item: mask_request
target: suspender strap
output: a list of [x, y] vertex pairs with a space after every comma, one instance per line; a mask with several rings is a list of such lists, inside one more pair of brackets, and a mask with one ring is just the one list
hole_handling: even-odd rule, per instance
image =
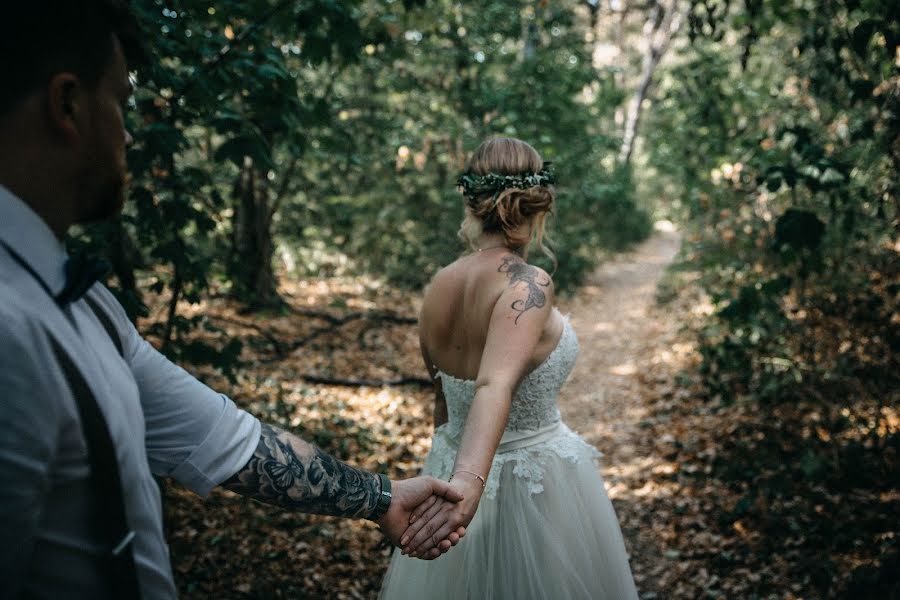
[[102, 309], [97, 301], [90, 297], [89, 293], [83, 296], [83, 298], [102, 325], [115, 346], [120, 355], [124, 358], [125, 354], [122, 340], [116, 328], [108, 314]]
[[140, 598], [140, 590], [137, 579], [133, 550], [134, 532], [128, 527], [117, 455], [106, 423], [94, 395], [81, 373], [52, 334], [50, 339], [53, 352], [64, 373], [76, 401], [87, 445], [88, 457], [91, 469], [91, 480], [101, 507], [100, 514], [104, 516], [102, 524], [111, 549], [109, 560], [112, 584], [117, 598]]

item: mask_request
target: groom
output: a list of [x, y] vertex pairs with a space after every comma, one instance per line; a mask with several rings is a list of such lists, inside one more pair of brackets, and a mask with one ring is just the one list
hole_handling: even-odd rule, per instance
[[[417, 505], [462, 499], [446, 483], [425, 477], [390, 483], [387, 477], [355, 469], [290, 433], [259, 421], [167, 360], [141, 338], [109, 291], [93, 282], [103, 273], [92, 261], [68, 260], [62, 242], [70, 226], [115, 216], [125, 200], [126, 147], [132, 140], [123, 123], [123, 112], [132, 92], [127, 65], [141, 51], [135, 21], [123, 2], [116, 0], [30, 0], [4, 6], [0, 27], [0, 582], [0, 598], [175, 598], [176, 593], [163, 532], [159, 491], [151, 475], [169, 476], [203, 496], [217, 485], [291, 510], [374, 520], [396, 544]], [[436, 557], [459, 541], [462, 530], [433, 546], [427, 557]]]

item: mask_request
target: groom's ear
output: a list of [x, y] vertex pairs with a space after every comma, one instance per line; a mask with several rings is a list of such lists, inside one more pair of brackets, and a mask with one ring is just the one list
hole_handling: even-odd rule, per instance
[[45, 86], [45, 113], [50, 131], [68, 143], [75, 143], [83, 133], [87, 124], [88, 100], [85, 88], [76, 74], [65, 72], [55, 74]]

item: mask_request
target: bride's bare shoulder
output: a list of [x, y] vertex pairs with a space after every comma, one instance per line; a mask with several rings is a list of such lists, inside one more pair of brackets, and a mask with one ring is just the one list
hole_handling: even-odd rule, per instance
[[463, 273], [456, 261], [438, 270], [423, 291], [423, 300], [419, 319], [428, 315], [433, 316], [443, 315], [450, 308], [462, 285], [463, 279]]
[[461, 271], [458, 266], [458, 261], [445, 266], [435, 273], [426, 287], [425, 291], [426, 295], [439, 291], [445, 290], [459, 281], [461, 275]]

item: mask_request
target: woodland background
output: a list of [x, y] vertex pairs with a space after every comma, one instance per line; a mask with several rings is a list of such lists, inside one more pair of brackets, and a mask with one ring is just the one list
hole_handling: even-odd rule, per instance
[[[735, 500], [715, 510], [717, 533], [731, 540], [726, 550], [678, 556], [714, 575], [716, 583], [688, 595], [665, 589], [645, 592], [646, 598], [900, 598], [898, 421], [900, 254], [900, 4], [891, 0], [491, 0], [475, 3], [440, 0], [134, 0], [154, 60], [139, 70], [130, 126], [136, 140], [128, 155], [133, 177], [126, 213], [116, 221], [80, 231], [72, 243], [106, 255], [115, 266], [110, 284], [142, 332], [169, 356], [258, 416], [291, 428], [345, 459], [398, 477], [416, 474], [429, 444], [428, 384], [419, 361], [414, 326], [420, 291], [437, 269], [465, 250], [455, 235], [463, 212], [454, 183], [470, 152], [489, 135], [510, 135], [530, 141], [557, 168], [558, 209], [550, 233], [558, 260], [556, 286], [572, 294], [599, 264], [649, 235], [655, 219], [670, 219], [683, 231], [684, 245], [658, 291], [659, 304], [693, 342], [697, 359], [672, 376], [685, 414], [704, 414], [715, 451], [671, 475], [685, 486], [684, 515], [699, 510], [711, 485]], [[173, 565], [184, 598], [368, 598], [376, 592], [390, 551], [370, 525], [281, 513], [221, 492], [204, 502], [163, 481]], [[787, 560], [786, 579], [746, 577], [746, 566]], [[708, 303], [710, 311], [685, 319], [685, 297]]]

